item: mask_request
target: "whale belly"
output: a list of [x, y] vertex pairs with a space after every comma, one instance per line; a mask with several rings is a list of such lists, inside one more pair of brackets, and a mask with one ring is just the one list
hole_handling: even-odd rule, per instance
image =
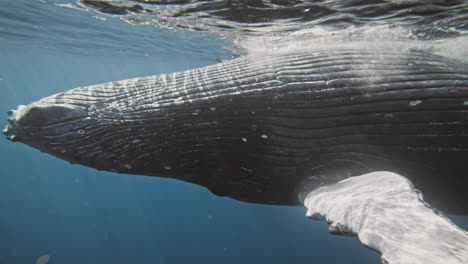
[[422, 51], [371, 50], [346, 48], [270, 56], [246, 56], [212, 66], [181, 72], [133, 79], [79, 88], [45, 98], [19, 110], [10, 118], [7, 135], [65, 160], [99, 169], [123, 173], [170, 177], [205, 186], [216, 194], [254, 203], [281, 204], [298, 204], [297, 194], [303, 186], [316, 187], [337, 182], [345, 178], [374, 171], [391, 171], [407, 176], [434, 206], [454, 212], [466, 212], [467, 195], [465, 194], [468, 146], [468, 67], [464, 63]]

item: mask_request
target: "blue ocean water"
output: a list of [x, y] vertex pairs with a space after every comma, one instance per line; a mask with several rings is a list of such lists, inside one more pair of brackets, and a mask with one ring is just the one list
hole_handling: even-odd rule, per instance
[[[379, 263], [379, 254], [366, 248], [355, 238], [329, 235], [326, 223], [311, 221], [305, 217], [305, 208], [299, 207], [273, 206], [250, 204], [216, 196], [203, 187], [169, 179], [108, 173], [68, 163], [21, 144], [0, 140], [0, 263], [35, 263], [40, 256], [50, 255], [49, 263], [306, 263]], [[162, 30], [149, 26], [133, 26], [116, 18], [108, 18], [104, 21], [94, 18], [95, 14], [84, 13], [73, 9], [59, 8], [36, 1], [19, 1], [0, 5], [0, 110], [5, 112], [21, 104], [27, 104], [46, 96], [76, 87], [129, 78], [183, 70], [213, 64], [233, 56], [233, 52], [224, 48], [227, 44], [218, 37], [195, 32]], [[468, 217], [451, 217], [455, 222], [466, 229], [468, 225]], [[45, 12], [58, 21], [43, 18]]]
[[[351, 259], [357, 263], [377, 263], [380, 256], [361, 245], [357, 239], [328, 235], [326, 223], [307, 220], [303, 207], [280, 207], [249, 204], [213, 195], [205, 188], [174, 180], [150, 177], [113, 174], [68, 163], [21, 144], [0, 140], [0, 263], [35, 263], [37, 258], [46, 254], [50, 256], [50, 263], [276, 263], [299, 263], [313, 260], [323, 263], [347, 262]], [[155, 46], [140, 52], [133, 50], [127, 51], [92, 49], [71, 50], [64, 45], [54, 45], [53, 39], [3, 39], [0, 43], [0, 105], [4, 112], [21, 104], [27, 104], [48, 95], [75, 87], [135, 77], [187, 69], [216, 63], [220, 59], [229, 59], [232, 53], [225, 49], [222, 40], [206, 36], [186, 36], [194, 33], [170, 34], [173, 46]], [[199, 52], [191, 52], [187, 47], [186, 37], [197, 38], [199, 47], [210, 48], [211, 57]], [[115, 21], [120, 30], [129, 34], [129, 39], [148, 29], [129, 25], [120, 21]], [[9, 31], [18, 32], [13, 24]], [[67, 10], [71, 15], [77, 11]], [[77, 37], [76, 46], [81, 43]]]
[[[49, 263], [300, 263], [313, 259], [321, 263], [342, 263], [352, 261], [358, 263], [378, 263], [379, 255], [361, 245], [357, 239], [329, 235], [325, 222], [312, 222], [305, 217], [305, 209], [301, 207], [280, 207], [250, 204], [216, 196], [203, 187], [169, 179], [108, 173], [68, 163], [19, 143], [13, 144], [5, 140], [0, 140], [0, 239], [0, 263], [34, 263], [39, 256], [47, 254], [51, 257]], [[12, 45], [2, 45], [0, 53], [0, 89], [2, 93], [0, 104], [5, 111], [19, 104], [29, 103], [46, 95], [78, 86], [178, 70], [215, 63], [200, 56], [189, 57], [173, 52], [164, 57], [109, 54], [94, 54], [87, 56], [70, 54], [64, 49], [48, 50], [32, 47], [16, 47]]]

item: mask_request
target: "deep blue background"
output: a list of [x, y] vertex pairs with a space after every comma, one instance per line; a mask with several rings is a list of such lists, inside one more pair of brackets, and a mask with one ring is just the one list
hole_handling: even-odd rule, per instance
[[[11, 264], [34, 263], [39, 256], [46, 254], [51, 256], [50, 263], [82, 264], [107, 263], [305, 263], [380, 263], [378, 254], [366, 248], [355, 238], [328, 235], [326, 223], [307, 220], [303, 207], [290, 207], [255, 205], [215, 196], [205, 188], [174, 180], [150, 177], [124, 175], [102, 172], [65, 162], [18, 143], [12, 143], [0, 138], [0, 263]], [[224, 44], [219, 39], [206, 36], [188, 36], [192, 33], [160, 31], [150, 27], [132, 27], [122, 21], [88, 22], [79, 11], [64, 9], [47, 9], [47, 14], [58, 21], [40, 22], [46, 19], [33, 11], [44, 6], [40, 3], [22, 1], [25, 14], [20, 14], [16, 6], [9, 16], [3, 6], [0, 13], [0, 120], [5, 122], [7, 110], [16, 108], [17, 104], [27, 104], [43, 97], [79, 86], [187, 69], [212, 64], [232, 56], [231, 52], [222, 49]], [[106, 31], [103, 24], [119, 30], [110, 33], [110, 39], [99, 33]], [[468, 224], [466, 218], [454, 218], [466, 228]], [[104, 41], [113, 41], [113, 49], [107, 49]], [[76, 32], [70, 32], [71, 25], [75, 25]], [[59, 40], [68, 31], [67, 37]], [[92, 30], [85, 29], [92, 24]], [[80, 21], [77, 27], [74, 20]]]

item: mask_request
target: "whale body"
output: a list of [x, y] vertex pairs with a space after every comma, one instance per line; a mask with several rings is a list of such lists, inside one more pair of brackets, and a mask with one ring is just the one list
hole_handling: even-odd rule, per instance
[[390, 171], [407, 176], [424, 194], [424, 200], [448, 213], [467, 214], [466, 174], [468, 167], [468, 66], [463, 62], [416, 49], [370, 49], [344, 46], [338, 49], [318, 49], [313, 51], [271, 55], [245, 56], [211, 66], [174, 73], [157, 75], [77, 88], [45, 98], [11, 112], [4, 134], [13, 141], [19, 141], [67, 161], [102, 170], [121, 173], [174, 178], [207, 187], [215, 194], [253, 203], [295, 205], [301, 203], [301, 193], [338, 182], [351, 176], [377, 171]]

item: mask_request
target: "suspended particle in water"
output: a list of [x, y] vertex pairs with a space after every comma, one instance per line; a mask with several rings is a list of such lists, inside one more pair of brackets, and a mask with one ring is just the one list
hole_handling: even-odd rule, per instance
[[49, 262], [51, 257], [49, 256], [51, 255], [46, 254], [44, 255], [43, 255], [37, 258], [36, 263], [37, 264], [45, 264]]

